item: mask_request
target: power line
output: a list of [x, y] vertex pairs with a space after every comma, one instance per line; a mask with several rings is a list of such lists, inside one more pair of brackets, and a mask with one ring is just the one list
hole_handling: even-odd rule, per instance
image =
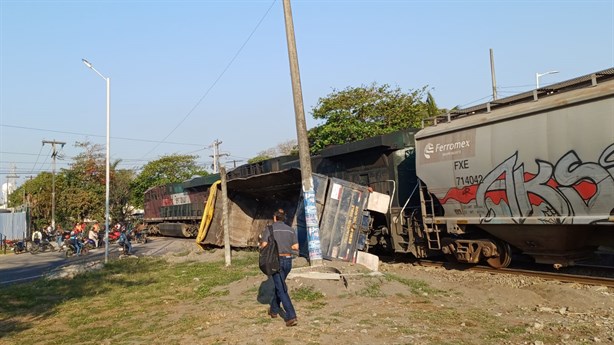
[[226, 66], [212, 84], [205, 92], [191, 109], [177, 125], [155, 146], [148, 152], [142, 156], [143, 158], [147, 156], [157, 148], [159, 144], [165, 142], [168, 137], [173, 134], [175, 130], [181, 126], [200, 104], [215, 86], [218, 82], [224, 75], [236, 59], [246, 45], [250, 40], [263, 21], [266, 17], [272, 8], [276, 1], [277, 0], [273, 0], [271, 4], [252, 31]]
[[[20, 129], [48, 132], [75, 135], [89, 137], [106, 137], [106, 135], [89, 134], [85, 133], [81, 133], [66, 131], [53, 130], [21, 126], [1, 124], [0, 127], [4, 127]], [[197, 146], [202, 147], [202, 144], [187, 143], [173, 142], [165, 142], [148, 139], [140, 139], [121, 137], [111, 137], [112, 139], [117, 140], [122, 140], [153, 143], [162, 144], [160, 143], [179, 145], [193, 146]]]

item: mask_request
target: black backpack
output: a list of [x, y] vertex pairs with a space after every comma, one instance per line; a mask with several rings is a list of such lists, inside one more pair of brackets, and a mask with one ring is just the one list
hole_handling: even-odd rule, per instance
[[260, 249], [259, 258], [259, 266], [262, 272], [268, 276], [270, 276], [280, 271], [279, 262], [279, 256], [277, 244], [274, 236], [272, 227], [268, 225], [269, 233], [269, 237], [262, 240], [267, 242], [267, 246]]

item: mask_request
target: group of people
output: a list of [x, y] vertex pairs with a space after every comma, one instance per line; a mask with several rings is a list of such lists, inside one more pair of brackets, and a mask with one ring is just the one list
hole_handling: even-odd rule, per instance
[[[104, 242], [104, 232], [100, 231], [100, 226], [97, 220], [90, 227], [84, 222], [77, 222], [71, 230], [63, 229], [59, 223], [54, 232], [51, 224], [41, 230], [35, 230], [32, 234], [32, 241], [36, 246], [46, 242], [51, 243], [54, 239], [57, 245], [57, 249], [61, 249], [65, 240], [69, 240], [76, 250], [76, 255], [80, 255], [85, 242], [90, 241], [94, 248], [100, 247]], [[128, 254], [132, 253], [132, 245], [130, 241], [130, 237], [125, 227], [118, 223], [113, 227], [113, 231], [118, 231], [118, 244], [125, 245], [128, 249]]]

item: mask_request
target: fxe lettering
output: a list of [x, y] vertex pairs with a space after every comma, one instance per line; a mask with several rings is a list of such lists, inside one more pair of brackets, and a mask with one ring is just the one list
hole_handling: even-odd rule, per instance
[[469, 167], [468, 160], [462, 160], [460, 161], [454, 161], [454, 170], [459, 170], [468, 169]]

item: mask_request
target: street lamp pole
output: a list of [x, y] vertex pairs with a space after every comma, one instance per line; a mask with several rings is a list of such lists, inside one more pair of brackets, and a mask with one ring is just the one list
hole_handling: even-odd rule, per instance
[[106, 164], [105, 187], [105, 264], [108, 263], [109, 247], [109, 203], [110, 195], [109, 191], [110, 179], [110, 78], [106, 77], [96, 70], [90, 62], [83, 58], [82, 60], [84, 64], [95, 72], [106, 81]]
[[546, 75], [559, 73], [559, 71], [547, 71], [549, 72], [541, 73], [536, 73], [536, 89], [539, 89], [539, 78]]

